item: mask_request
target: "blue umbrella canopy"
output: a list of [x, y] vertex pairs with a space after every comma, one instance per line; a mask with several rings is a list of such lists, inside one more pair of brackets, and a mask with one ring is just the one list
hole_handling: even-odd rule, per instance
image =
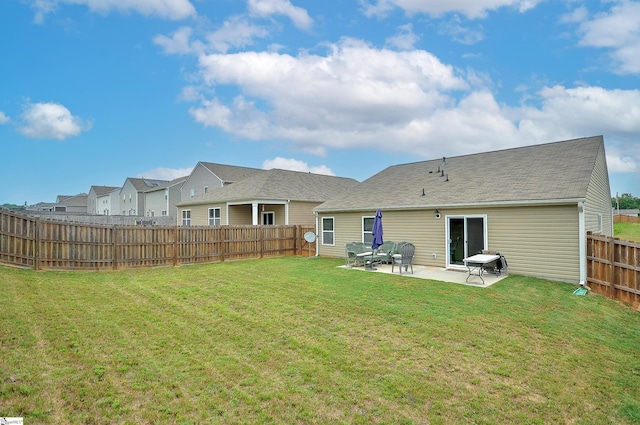
[[371, 249], [374, 250], [381, 246], [384, 242], [383, 241], [383, 232], [382, 217], [382, 213], [379, 208], [376, 212], [372, 229], [372, 234], [373, 236]]

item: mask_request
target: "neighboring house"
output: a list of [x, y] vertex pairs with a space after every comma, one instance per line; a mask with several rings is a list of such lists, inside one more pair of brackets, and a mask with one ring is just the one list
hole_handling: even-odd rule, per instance
[[120, 202], [120, 194], [121, 188], [117, 187], [101, 196], [96, 199], [99, 210], [98, 214], [105, 215], [121, 215]]
[[[111, 200], [109, 194], [121, 188], [108, 186], [91, 186], [87, 199], [87, 213], [94, 215], [110, 215], [111, 211]], [[113, 213], [118, 213], [117, 208]]]
[[145, 192], [145, 206], [144, 215], [149, 217], [162, 216], [176, 216], [176, 205], [180, 200], [182, 183], [187, 179], [186, 175], [185, 177], [178, 178], [166, 183], [150, 189]]
[[181, 201], [185, 201], [191, 198], [208, 193], [211, 190], [223, 187], [228, 184], [237, 182], [265, 171], [260, 169], [204, 162], [198, 162], [181, 187]]
[[347, 178], [277, 169], [271, 169], [229, 185], [189, 199], [178, 204], [178, 224], [185, 225], [315, 225], [315, 217], [312, 210], [323, 202], [336, 196], [349, 192], [358, 185], [358, 181]]
[[122, 215], [139, 216], [144, 216], [146, 210], [145, 193], [152, 189], [154, 189], [169, 183], [170, 181], [139, 178], [127, 178], [120, 191], [119, 197], [120, 199], [120, 209]]
[[58, 195], [55, 206], [54, 211], [59, 212], [83, 213], [87, 213], [87, 200], [88, 196], [85, 192], [80, 194], [71, 196], [65, 195]]
[[357, 189], [322, 204], [313, 210], [318, 214], [318, 251], [321, 256], [343, 257], [345, 242], [370, 240], [373, 217], [379, 207], [383, 213], [384, 239], [397, 242], [408, 241], [416, 245], [415, 264], [464, 270], [463, 259], [484, 249], [500, 251], [506, 257], [509, 272], [576, 282], [586, 282], [586, 231], [592, 231], [611, 236], [613, 232], [610, 188], [603, 137], [593, 137], [448, 158], [442, 159], [391, 166], [361, 183]]
[[54, 212], [57, 204], [53, 203], [49, 203], [41, 202], [36, 204], [27, 206], [26, 209], [28, 211], [49, 212]]

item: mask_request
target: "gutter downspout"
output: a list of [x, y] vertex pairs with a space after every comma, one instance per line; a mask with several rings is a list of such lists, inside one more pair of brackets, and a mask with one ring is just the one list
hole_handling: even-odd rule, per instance
[[287, 199], [285, 206], [285, 225], [289, 225], [289, 205], [291, 201], [290, 199]]
[[316, 242], [315, 253], [315, 257], [319, 257], [319, 244], [318, 219], [318, 213], [315, 211], [313, 211], [313, 213], [315, 217], [315, 225], [316, 239], [315, 244]]
[[586, 229], [584, 207], [584, 202], [580, 201], [577, 203], [579, 218], [579, 282], [580, 286], [585, 286], [587, 278], [586, 267], [587, 267], [586, 262]]

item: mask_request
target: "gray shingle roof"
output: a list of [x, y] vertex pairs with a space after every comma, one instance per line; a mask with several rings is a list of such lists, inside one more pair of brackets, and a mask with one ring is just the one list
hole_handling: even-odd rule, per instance
[[361, 183], [358, 187], [339, 197], [330, 200], [317, 207], [315, 211], [330, 211], [386, 208], [395, 209], [461, 205], [527, 203], [532, 201], [545, 202], [558, 202], [562, 200], [585, 198], [599, 151], [604, 155], [604, 144], [602, 135], [565, 141], [448, 158], [444, 169], [445, 178], [437, 170], [443, 159], [425, 161], [391, 166]]
[[119, 187], [105, 186], [93, 186], [91, 187], [96, 195], [97, 196], [103, 196], [108, 194], [115, 190], [119, 189]]
[[253, 168], [206, 162], [200, 162], [204, 166], [216, 176], [225, 184], [230, 183], [237, 182], [265, 171], [265, 170]]
[[187, 178], [187, 176], [183, 176], [172, 180], [170, 181], [160, 181], [161, 183], [146, 190], [143, 190], [147, 193], [166, 189], [167, 187], [171, 187], [173, 186], [182, 184]]
[[284, 200], [318, 202], [322, 202], [352, 190], [359, 184], [355, 179], [277, 169], [271, 169], [237, 182], [224, 187], [212, 190], [210, 192], [179, 203], [178, 206], [236, 201], [263, 200]]
[[161, 185], [165, 185], [170, 182], [166, 180], [149, 179], [141, 178], [127, 178], [138, 192], [144, 192], [149, 190], [154, 189]]

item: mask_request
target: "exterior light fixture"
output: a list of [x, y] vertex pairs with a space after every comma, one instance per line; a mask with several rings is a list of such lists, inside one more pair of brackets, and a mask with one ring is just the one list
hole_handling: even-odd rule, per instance
[[436, 220], [437, 219], [441, 218], [440, 217], [440, 213], [439, 210], [436, 209], [434, 212]]

